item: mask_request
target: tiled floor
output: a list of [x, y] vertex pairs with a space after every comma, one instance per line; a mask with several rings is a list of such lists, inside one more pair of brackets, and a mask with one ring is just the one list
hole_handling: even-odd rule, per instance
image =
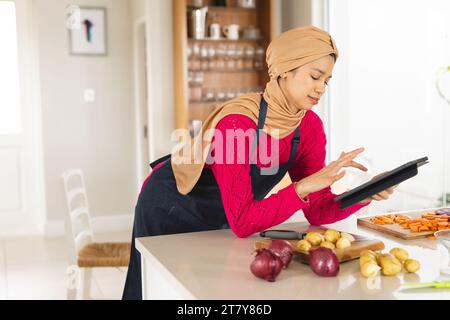
[[[66, 269], [68, 265], [67, 243], [65, 238], [25, 237], [27, 238], [12, 238], [0, 239], [0, 299], [42, 299], [46, 300], [53, 299], [66, 299]], [[120, 299], [126, 275], [126, 268], [95, 268], [93, 274], [93, 278], [91, 290], [91, 299]], [[103, 242], [118, 242], [131, 241], [131, 230], [106, 234], [96, 234], [96, 241]]]

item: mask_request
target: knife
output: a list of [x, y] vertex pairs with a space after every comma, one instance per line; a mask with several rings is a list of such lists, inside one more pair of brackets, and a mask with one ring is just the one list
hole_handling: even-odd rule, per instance
[[307, 233], [300, 233], [295, 231], [287, 230], [268, 230], [266, 231], [260, 232], [260, 236], [266, 238], [278, 239], [293, 240], [299, 240], [303, 239], [306, 234]]
[[448, 288], [446, 289], [450, 288], [450, 281], [434, 281], [436, 282], [424, 283], [404, 283], [404, 286], [408, 287], [412, 289], [423, 288], [437, 288], [439, 289]]

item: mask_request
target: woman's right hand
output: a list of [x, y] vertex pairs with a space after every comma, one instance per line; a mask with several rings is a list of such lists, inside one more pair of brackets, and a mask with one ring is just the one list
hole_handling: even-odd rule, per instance
[[338, 160], [334, 161], [316, 173], [309, 176], [295, 183], [296, 192], [303, 200], [311, 193], [319, 191], [330, 186], [345, 176], [345, 171], [339, 172], [343, 167], [353, 167], [365, 171], [369, 170], [361, 164], [354, 161], [354, 159], [366, 149], [360, 148], [348, 153], [342, 152]]

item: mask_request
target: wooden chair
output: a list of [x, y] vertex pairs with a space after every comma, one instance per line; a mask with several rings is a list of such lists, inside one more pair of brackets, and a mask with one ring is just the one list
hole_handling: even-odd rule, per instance
[[101, 267], [128, 267], [131, 245], [130, 243], [99, 243], [95, 242], [92, 227], [88, 202], [83, 173], [81, 169], [72, 169], [63, 173], [61, 178], [63, 182], [68, 211], [65, 217], [65, 223], [66, 235], [69, 246], [69, 253], [70, 264], [67, 270], [67, 299], [88, 299], [90, 295], [90, 291], [92, 276], [92, 268]]

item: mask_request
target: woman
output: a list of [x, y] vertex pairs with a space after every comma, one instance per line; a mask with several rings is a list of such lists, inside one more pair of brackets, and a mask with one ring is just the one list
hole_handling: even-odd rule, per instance
[[[208, 157], [201, 157], [200, 161], [194, 161], [192, 154], [183, 159], [184, 151], [180, 150], [168, 157], [161, 159], [143, 186], [136, 208], [132, 244], [132, 250], [123, 299], [141, 299], [141, 278], [140, 257], [135, 248], [134, 238], [142, 237], [230, 228], [240, 238], [246, 237], [282, 223], [301, 209], [311, 225], [330, 224], [346, 218], [374, 200], [388, 199], [393, 192], [393, 187], [342, 211], [333, 199], [335, 195], [330, 191], [330, 186], [344, 176], [343, 167], [352, 167], [367, 171], [365, 167], [354, 160], [364, 149], [358, 149], [347, 153], [343, 152], [339, 158], [325, 167], [326, 141], [323, 125], [319, 117], [311, 110], [324, 94], [339, 53], [331, 36], [323, 30], [311, 26], [291, 30], [276, 38], [270, 45], [267, 52], [267, 60], [271, 81], [267, 84], [264, 94], [247, 94], [224, 104], [208, 117], [201, 133], [189, 143], [192, 149], [199, 145], [208, 152]], [[275, 194], [265, 197], [287, 172], [294, 183]], [[214, 133], [208, 135], [212, 128]]]

